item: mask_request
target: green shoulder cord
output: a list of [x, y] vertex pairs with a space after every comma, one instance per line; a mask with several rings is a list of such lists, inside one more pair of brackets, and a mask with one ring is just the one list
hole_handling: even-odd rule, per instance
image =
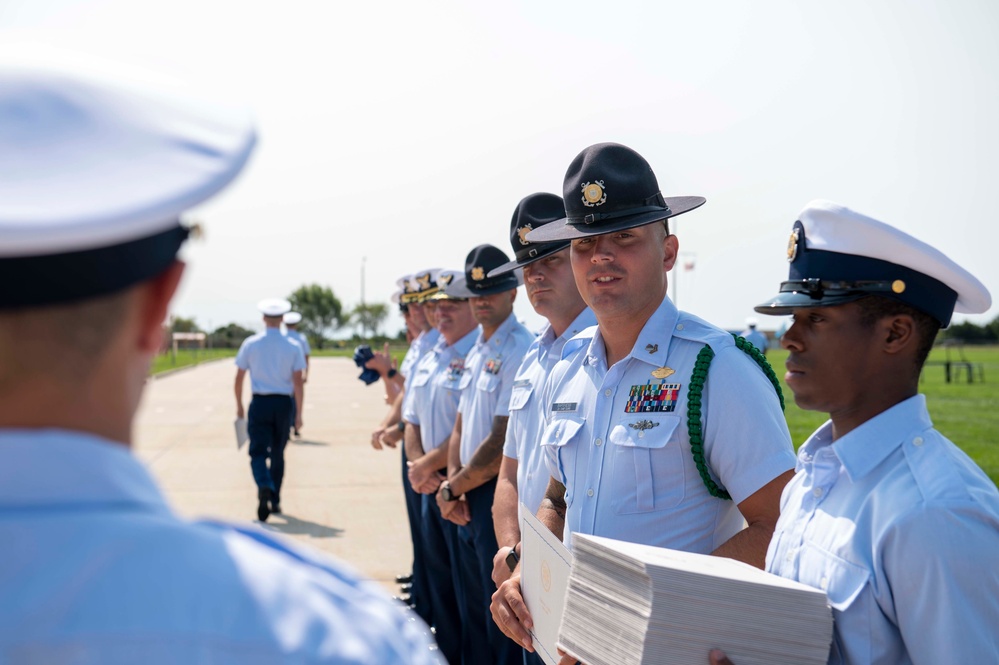
[[[708, 472], [704, 457], [703, 444], [703, 429], [701, 419], [702, 392], [710, 363], [716, 353], [706, 344], [697, 355], [688, 390], [687, 424], [690, 444], [694, 461], [704, 484], [712, 496], [725, 500], [731, 500], [731, 495], [712, 480]], [[785, 407], [784, 398], [776, 375], [762, 353], [743, 337], [734, 334], [736, 347], [743, 351], [756, 362], [773, 385], [779, 400], [782, 411]]]

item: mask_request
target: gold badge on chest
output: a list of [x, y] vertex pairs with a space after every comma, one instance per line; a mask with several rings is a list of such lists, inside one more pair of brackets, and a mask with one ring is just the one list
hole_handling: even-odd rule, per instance
[[656, 369], [651, 372], [651, 377], [658, 379], [664, 379], [670, 376], [675, 373], [674, 369], [664, 366]]

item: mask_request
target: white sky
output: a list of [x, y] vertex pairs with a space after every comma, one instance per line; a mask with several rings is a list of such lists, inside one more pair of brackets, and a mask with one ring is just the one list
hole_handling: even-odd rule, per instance
[[[614, 140], [634, 148], [652, 164], [664, 195], [703, 195], [708, 204], [674, 220], [684, 258], [696, 264], [677, 278], [679, 306], [726, 328], [738, 328], [787, 276], [786, 243], [794, 217], [813, 198], [828, 198], [895, 225], [938, 247], [979, 277], [999, 299], [999, 267], [994, 205], [999, 158], [999, 6], [987, 0], [841, 0], [837, 2], [592, 2], [322, 1], [176, 0], [0, 0], [0, 41], [42, 41], [172, 73], [210, 85], [254, 109], [261, 141], [251, 164], [235, 185], [196, 214], [206, 224], [206, 239], [185, 251], [191, 265], [173, 312], [214, 328], [232, 321], [257, 328], [256, 301], [267, 296], [285, 296], [304, 283], [329, 284], [348, 309], [360, 300], [363, 256], [367, 302], [387, 302], [399, 275], [430, 267], [461, 268], [470, 248], [489, 241], [509, 253], [508, 222], [519, 199], [537, 190], [560, 193], [565, 169], [576, 154], [591, 143]], [[516, 312], [534, 327], [541, 322], [521, 292]], [[982, 316], [956, 318], [984, 322], [999, 314], [999, 305]], [[783, 320], [761, 316], [760, 327], [775, 329]], [[388, 331], [402, 325], [393, 308]]]

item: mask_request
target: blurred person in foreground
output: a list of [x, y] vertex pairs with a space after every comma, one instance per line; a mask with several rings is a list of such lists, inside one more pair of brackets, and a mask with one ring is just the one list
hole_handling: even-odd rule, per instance
[[[830, 417], [799, 449], [796, 473], [782, 495], [780, 516], [767, 555], [767, 571], [825, 590], [833, 610], [835, 628], [828, 663], [867, 664], [999, 663], [999, 565], [999, 490], [968, 456], [934, 428], [918, 384], [921, 370], [940, 328], [949, 325], [953, 312], [984, 313], [991, 305], [991, 295], [979, 280], [938, 250], [892, 226], [830, 201], [816, 200], [807, 205], [794, 224], [788, 245], [789, 275], [778, 295], [755, 309], [761, 314], [793, 316], [793, 323], [780, 339], [788, 354], [785, 379], [800, 408], [828, 413]], [[711, 663], [729, 663], [721, 652], [712, 652]]]
[[56, 52], [31, 61], [22, 52], [0, 55], [0, 274], [6, 287], [0, 293], [0, 537], [4, 547], [4, 572], [0, 577], [0, 662], [21, 663], [426, 663], [437, 662], [424, 626], [370, 582], [320, 554], [280, 541], [253, 527], [186, 521], [174, 514], [148, 471], [131, 453], [133, 422], [152, 361], [162, 341], [162, 325], [185, 266], [175, 258], [189, 231], [179, 220], [182, 213], [224, 188], [245, 165], [256, 139], [247, 115], [128, 69]]

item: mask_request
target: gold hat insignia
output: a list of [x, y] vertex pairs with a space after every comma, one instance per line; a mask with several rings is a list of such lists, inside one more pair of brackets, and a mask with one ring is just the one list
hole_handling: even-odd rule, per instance
[[445, 274], [438, 277], [438, 282], [443, 286], [447, 286], [453, 280], [453, 275], [449, 274]]
[[790, 236], [787, 247], [787, 257], [789, 262], [793, 262], [796, 256], [799, 238], [799, 233], [797, 228], [795, 228]]
[[482, 281], [485, 277], [485, 270], [481, 267], [472, 267], [471, 276], [474, 281]]
[[582, 196], [582, 201], [586, 207], [594, 207], [605, 203], [607, 196], [603, 187], [604, 183], [603, 179], [592, 182], [585, 182], [581, 184]]
[[425, 290], [430, 288], [430, 273], [422, 275], [416, 277], [416, 281], [418, 282], [420, 290]]
[[664, 379], [670, 376], [675, 373], [674, 369], [664, 366], [656, 369], [651, 372], [652, 377], [659, 379]]
[[894, 280], [892, 283], [891, 288], [894, 293], [899, 294], [903, 293], [906, 288], [906, 283], [902, 280]]
[[521, 244], [526, 246], [531, 243], [525, 238], [529, 232], [533, 230], [532, 226], [530, 224], [526, 224], [518, 229], [517, 233]]

